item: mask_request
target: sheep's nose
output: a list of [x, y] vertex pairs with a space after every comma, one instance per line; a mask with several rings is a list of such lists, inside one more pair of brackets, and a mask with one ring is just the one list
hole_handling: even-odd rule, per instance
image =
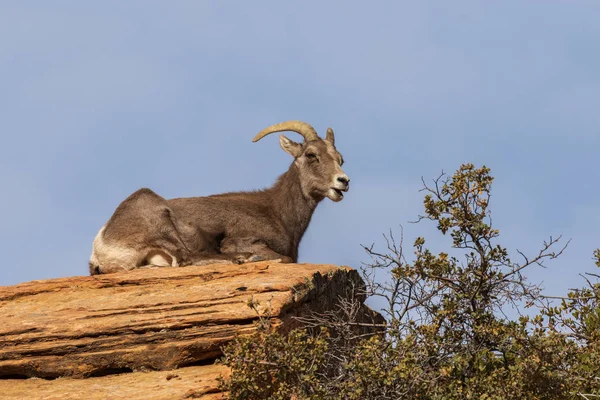
[[350, 180], [349, 179], [347, 176], [339, 176], [338, 178], [337, 176], [337, 181], [338, 181], [346, 185], [348, 185]]

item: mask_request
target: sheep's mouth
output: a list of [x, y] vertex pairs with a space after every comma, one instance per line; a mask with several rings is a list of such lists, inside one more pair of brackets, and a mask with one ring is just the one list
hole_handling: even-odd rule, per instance
[[342, 198], [344, 197], [344, 195], [341, 189], [333, 188], [332, 188], [337, 195]]
[[347, 189], [343, 189], [331, 188], [330, 189], [327, 195], [332, 201], [337, 202], [341, 201], [344, 197], [344, 196], [343, 192], [347, 191]]

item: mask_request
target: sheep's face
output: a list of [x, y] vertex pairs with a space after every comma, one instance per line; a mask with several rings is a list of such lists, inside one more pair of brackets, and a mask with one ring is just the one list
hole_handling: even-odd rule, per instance
[[342, 156], [335, 147], [333, 137], [333, 131], [328, 131], [327, 138], [314, 140], [300, 144], [294, 142], [282, 135], [280, 138], [280, 143], [283, 149], [295, 157], [295, 163], [299, 170], [303, 193], [319, 200], [327, 197], [335, 202], [341, 201], [345, 197], [343, 193], [349, 191], [349, 178], [343, 171], [342, 166], [344, 161]]

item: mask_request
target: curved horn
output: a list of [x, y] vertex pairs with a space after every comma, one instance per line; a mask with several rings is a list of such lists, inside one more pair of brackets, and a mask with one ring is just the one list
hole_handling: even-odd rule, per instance
[[264, 129], [260, 132], [254, 137], [253, 142], [256, 142], [264, 137], [269, 134], [277, 132], [286, 131], [291, 131], [296, 132], [303, 136], [306, 142], [319, 139], [317, 133], [314, 128], [310, 125], [304, 122], [300, 121], [292, 120], [273, 125], [269, 127]]

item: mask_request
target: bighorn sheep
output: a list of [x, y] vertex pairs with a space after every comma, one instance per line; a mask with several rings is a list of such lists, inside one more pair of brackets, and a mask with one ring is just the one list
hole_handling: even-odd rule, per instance
[[280, 146], [295, 159], [286, 173], [280, 176], [271, 188], [250, 192], [235, 192], [208, 196], [166, 200], [149, 189], [141, 189], [132, 194], [119, 205], [110, 219], [101, 229], [94, 240], [89, 266], [92, 275], [133, 269], [148, 266], [173, 266], [202, 265], [212, 263], [241, 263], [262, 260], [279, 260], [283, 262], [297, 262], [299, 244], [318, 203], [326, 197], [338, 203], [349, 188], [349, 177], [342, 171], [343, 158], [335, 147], [333, 130], [329, 127], [325, 139], [321, 139], [309, 124], [299, 121], [288, 121], [268, 127], [255, 136], [253, 143], [274, 132], [295, 131], [304, 137], [304, 143], [296, 143], [281, 134]]

